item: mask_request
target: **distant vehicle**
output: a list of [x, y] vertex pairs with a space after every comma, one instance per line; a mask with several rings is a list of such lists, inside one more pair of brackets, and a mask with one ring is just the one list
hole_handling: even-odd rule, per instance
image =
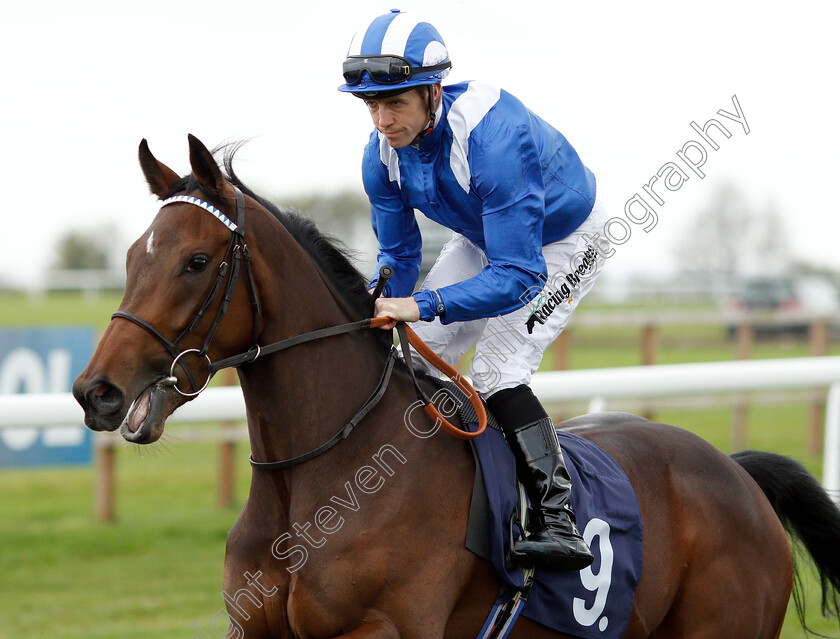
[[[836, 318], [840, 313], [840, 294], [835, 286], [825, 278], [814, 276], [802, 276], [800, 277], [757, 277], [744, 280], [730, 301], [727, 309], [732, 313], [743, 313], [756, 314], [761, 317], [753, 326], [755, 334], [772, 335], [788, 334], [805, 335], [810, 331], [811, 320], [823, 316], [830, 318], [832, 332], [840, 331], [840, 324]], [[727, 329], [732, 336], [737, 329], [737, 325], [731, 322]]]

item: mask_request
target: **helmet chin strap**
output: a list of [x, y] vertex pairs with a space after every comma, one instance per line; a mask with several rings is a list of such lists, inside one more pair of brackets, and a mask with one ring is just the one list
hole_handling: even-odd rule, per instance
[[428, 85], [428, 89], [427, 93], [428, 99], [428, 106], [430, 119], [427, 127], [422, 134], [424, 137], [430, 133], [431, 133], [434, 128], [436, 118], [436, 114], [434, 108], [434, 90], [433, 85]]
[[428, 85], [427, 94], [428, 102], [429, 120], [426, 127], [418, 134], [413, 143], [414, 144], [419, 144], [426, 136], [432, 132], [435, 126], [436, 116], [434, 105], [434, 85]]

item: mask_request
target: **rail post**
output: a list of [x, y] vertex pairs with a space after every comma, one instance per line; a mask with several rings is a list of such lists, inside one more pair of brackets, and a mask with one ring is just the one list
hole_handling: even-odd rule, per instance
[[[734, 400], [731, 447], [735, 451], [743, 450], [747, 446], [748, 428], [747, 424], [748, 414], [748, 396], [744, 394], [737, 394]], [[735, 357], [739, 360], [747, 360], [751, 358], [754, 339], [754, 327], [749, 319], [743, 319], [738, 325], [736, 335], [736, 348]]]
[[96, 433], [95, 438], [95, 452], [96, 468], [94, 482], [94, 503], [95, 517], [99, 522], [112, 523], [116, 518], [116, 463], [115, 440], [113, 433]]
[[[658, 326], [652, 322], [647, 322], [642, 327], [641, 350], [641, 364], [647, 366], [651, 366], [656, 364], [658, 353]], [[646, 402], [642, 411], [642, 416], [647, 419], [653, 420], [653, 410], [650, 403]]]
[[[552, 346], [552, 352], [554, 361], [553, 366], [553, 370], [568, 370], [570, 366], [570, 352], [571, 328], [567, 326], [556, 339]], [[567, 417], [564, 406], [558, 406], [552, 412], [551, 416], [555, 423], [562, 421]]]
[[[810, 408], [810, 425], [809, 452], [813, 455], [818, 455], [823, 441], [823, 429], [826, 407], [825, 396], [820, 393], [815, 393]], [[828, 352], [828, 323], [824, 318], [814, 319], [810, 326], [811, 356], [825, 356]]]
[[[234, 502], [235, 470], [235, 453], [236, 445], [233, 439], [232, 434], [235, 428], [235, 422], [230, 420], [221, 421], [221, 428], [223, 435], [219, 447], [219, 476], [218, 503], [221, 508], [230, 508]], [[233, 386], [236, 378], [233, 369], [225, 369], [222, 373], [222, 381], [225, 386]]]
[[834, 383], [829, 390], [826, 406], [823, 476], [823, 486], [836, 503], [840, 504], [840, 383]]

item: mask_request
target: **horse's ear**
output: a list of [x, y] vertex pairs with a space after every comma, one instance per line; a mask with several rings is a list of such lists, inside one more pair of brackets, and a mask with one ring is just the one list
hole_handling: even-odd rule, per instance
[[147, 141], [144, 138], [139, 145], [139, 159], [144, 175], [152, 193], [162, 199], [168, 192], [174, 183], [180, 179], [178, 175], [171, 169], [157, 160], [150, 151]]
[[199, 139], [189, 133], [188, 137], [190, 150], [190, 162], [193, 174], [203, 189], [210, 194], [221, 198], [232, 194], [232, 188], [225, 178], [211, 153]]

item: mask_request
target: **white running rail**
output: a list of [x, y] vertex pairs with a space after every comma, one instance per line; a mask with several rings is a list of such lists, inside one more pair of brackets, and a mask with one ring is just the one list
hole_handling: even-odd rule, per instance
[[[590, 412], [605, 410], [609, 400], [621, 398], [646, 398], [701, 394], [829, 387], [826, 410], [824, 474], [824, 486], [836, 497], [840, 496], [840, 356], [626, 367], [537, 373], [530, 384], [537, 396], [545, 403], [589, 401]], [[57, 394], [28, 394], [0, 396], [0, 428], [41, 427], [83, 423], [82, 411], [70, 393]], [[245, 421], [245, 402], [238, 387], [208, 388], [201, 396], [176, 411], [170, 418], [169, 422]]]

